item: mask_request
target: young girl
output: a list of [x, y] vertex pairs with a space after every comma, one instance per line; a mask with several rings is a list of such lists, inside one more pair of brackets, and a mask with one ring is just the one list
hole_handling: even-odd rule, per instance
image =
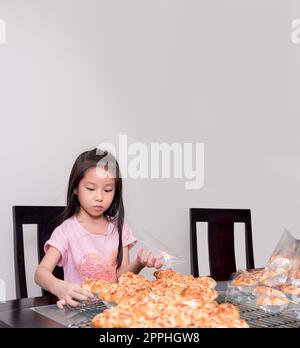
[[[100, 279], [115, 282], [121, 274], [130, 271], [138, 274], [143, 267], [151, 267], [160, 268], [162, 264], [159, 259], [143, 249], [139, 250], [136, 260], [130, 264], [129, 257], [129, 250], [135, 244], [136, 240], [133, 236], [130, 228], [124, 220], [124, 211], [122, 195], [122, 181], [118, 163], [111, 154], [95, 149], [81, 154], [74, 163], [70, 176], [67, 197], [67, 204], [62, 217], [62, 223], [53, 232], [50, 239], [45, 243], [45, 255], [35, 273], [35, 280], [38, 285], [51, 292], [59, 298], [57, 304], [60, 309], [65, 305], [77, 306], [79, 302], [93, 297], [93, 293], [81, 288], [80, 282], [87, 278]], [[64, 280], [57, 279], [52, 273], [56, 265], [64, 267]]]

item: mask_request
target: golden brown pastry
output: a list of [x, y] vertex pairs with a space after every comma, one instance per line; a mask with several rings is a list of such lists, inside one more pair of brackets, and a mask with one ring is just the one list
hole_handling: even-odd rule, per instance
[[85, 286], [89, 287], [99, 294], [99, 297], [110, 300], [118, 304], [117, 306], [106, 310], [102, 313], [95, 316], [92, 323], [93, 327], [156, 328], [180, 328], [185, 327], [192, 328], [201, 327], [205, 328], [218, 327], [249, 327], [245, 321], [240, 319], [238, 309], [234, 306], [230, 304], [219, 304], [214, 301], [218, 295], [217, 291], [214, 288], [216, 283], [211, 277], [200, 277], [196, 278], [178, 273], [169, 269], [154, 272], [157, 280], [149, 281], [141, 275], [136, 275], [132, 273], [126, 273], [121, 276], [118, 284], [113, 284], [101, 281], [93, 281], [86, 282]]
[[159, 270], [154, 272], [154, 276], [159, 279], [160, 278], [166, 278], [171, 277], [177, 274], [176, 273], [175, 271], [171, 269], [166, 269], [168, 270]]
[[269, 286], [274, 286], [279, 285], [285, 282], [286, 282], [288, 276], [288, 272], [286, 269], [282, 268], [278, 268], [274, 271], [265, 270], [267, 271], [265, 271], [260, 279], [261, 283], [262, 283]]
[[271, 296], [267, 296], [263, 297], [259, 297], [256, 301], [257, 305], [262, 306], [280, 306], [289, 304], [289, 300], [283, 297]]
[[192, 282], [193, 285], [203, 286], [204, 287], [215, 288], [217, 284], [215, 280], [213, 278], [209, 277], [196, 277], [198, 278], [194, 278]]
[[300, 281], [300, 269], [294, 269], [296, 270], [292, 270], [289, 272], [289, 276], [290, 278], [299, 279]]
[[259, 286], [261, 287], [256, 287], [252, 292], [253, 295], [264, 295], [271, 296], [284, 297], [284, 295], [282, 291], [269, 287], [263, 286]]
[[290, 284], [285, 284], [280, 287], [280, 288], [283, 292], [287, 294], [292, 295], [300, 296], [300, 288], [297, 287]]
[[256, 278], [247, 273], [247, 274], [242, 273], [237, 277], [234, 279], [233, 279], [231, 284], [237, 286], [253, 286], [258, 285], [259, 282], [258, 281]]

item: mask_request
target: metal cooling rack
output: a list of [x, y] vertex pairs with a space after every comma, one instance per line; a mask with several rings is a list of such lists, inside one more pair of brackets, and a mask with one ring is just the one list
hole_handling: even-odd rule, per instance
[[93, 300], [95, 301], [91, 301], [83, 302], [80, 307], [75, 309], [80, 313], [83, 314], [85, 318], [83, 321], [69, 325], [70, 328], [91, 328], [92, 326], [92, 321], [93, 319], [96, 315], [101, 313], [106, 309], [112, 306], [110, 303], [104, 303], [103, 301], [99, 300]]
[[266, 312], [259, 308], [253, 305], [249, 304], [242, 304], [222, 295], [218, 297], [217, 302], [221, 303], [224, 302], [230, 303], [238, 307], [240, 311], [240, 317], [246, 321], [250, 328], [300, 328], [300, 320], [296, 318], [295, 312], [289, 311], [278, 313], [272, 313]]

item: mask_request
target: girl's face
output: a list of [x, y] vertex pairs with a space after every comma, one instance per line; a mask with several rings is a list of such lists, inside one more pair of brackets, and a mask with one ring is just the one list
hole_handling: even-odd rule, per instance
[[[84, 176], [80, 182], [76, 191], [81, 207], [81, 209], [84, 209], [86, 213], [93, 217], [97, 217], [102, 215], [110, 206], [113, 200], [115, 192], [115, 180], [113, 176], [107, 171], [101, 168], [92, 167], [86, 171]], [[97, 172], [101, 174], [97, 176]]]

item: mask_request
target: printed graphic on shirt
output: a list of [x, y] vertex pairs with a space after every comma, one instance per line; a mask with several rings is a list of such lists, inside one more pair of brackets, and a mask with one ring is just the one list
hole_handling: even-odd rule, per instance
[[99, 279], [114, 282], [116, 281], [116, 263], [117, 253], [118, 252], [114, 251], [111, 256], [109, 260], [107, 261], [99, 255], [95, 253], [91, 253], [84, 255], [79, 264], [79, 269], [78, 269], [80, 276], [82, 280], [89, 279]]

